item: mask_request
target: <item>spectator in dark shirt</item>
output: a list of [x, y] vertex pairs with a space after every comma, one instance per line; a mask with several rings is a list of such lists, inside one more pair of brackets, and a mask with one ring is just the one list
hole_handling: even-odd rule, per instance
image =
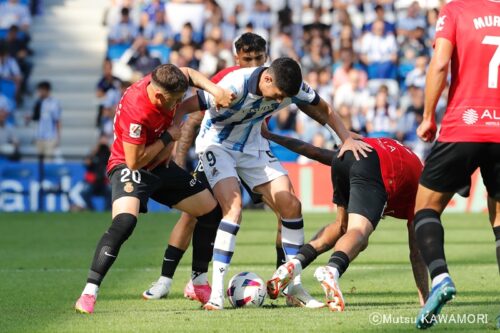
[[106, 173], [106, 167], [110, 155], [110, 151], [106, 137], [101, 137], [97, 145], [89, 156], [85, 160], [86, 171], [84, 177], [84, 187], [81, 193], [81, 195], [85, 202], [86, 208], [92, 211], [95, 209], [92, 199], [95, 196], [102, 196], [105, 202], [104, 206], [105, 210], [111, 210], [111, 190]]
[[121, 86], [121, 80], [112, 74], [112, 62], [110, 59], [106, 58], [103, 63], [103, 75], [97, 84], [96, 89], [96, 95], [99, 100], [98, 105], [98, 111], [96, 121], [96, 126], [99, 127], [101, 122], [103, 104], [105, 103], [106, 96], [109, 90], [112, 89], [119, 91]]

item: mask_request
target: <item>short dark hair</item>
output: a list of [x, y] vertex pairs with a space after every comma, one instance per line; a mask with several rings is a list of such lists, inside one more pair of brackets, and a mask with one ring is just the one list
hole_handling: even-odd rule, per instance
[[302, 84], [302, 76], [301, 69], [298, 63], [294, 60], [290, 58], [286, 57], [278, 58], [272, 62], [269, 68], [269, 72], [273, 77], [276, 86], [282, 91], [289, 97], [295, 96], [299, 91]]
[[186, 77], [182, 71], [176, 66], [171, 64], [164, 64], [155, 68], [152, 73], [152, 79], [153, 83], [168, 92], [185, 92], [188, 88], [188, 81]]
[[49, 91], [51, 91], [51, 83], [48, 81], [40, 81], [37, 85], [37, 89], [41, 89]]
[[237, 53], [242, 51], [243, 52], [267, 52], [267, 44], [265, 40], [259, 35], [252, 33], [248, 32], [243, 34], [234, 42], [234, 46]]

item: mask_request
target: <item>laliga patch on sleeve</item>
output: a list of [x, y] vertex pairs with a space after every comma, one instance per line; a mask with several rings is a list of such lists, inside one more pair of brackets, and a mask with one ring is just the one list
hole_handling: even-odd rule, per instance
[[132, 138], [140, 138], [141, 135], [142, 125], [138, 124], [132, 124], [134, 123], [130, 124], [129, 132], [129, 136]]

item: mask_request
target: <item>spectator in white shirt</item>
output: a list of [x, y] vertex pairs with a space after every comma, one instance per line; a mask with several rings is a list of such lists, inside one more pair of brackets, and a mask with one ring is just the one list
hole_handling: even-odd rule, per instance
[[415, 68], [408, 73], [405, 80], [405, 86], [407, 87], [414, 86], [423, 89], [425, 85], [426, 73], [427, 66], [428, 60], [427, 56], [423, 55], [425, 56], [420, 56], [416, 58], [415, 64]]
[[21, 86], [23, 77], [19, 66], [17, 62], [13, 57], [9, 56], [8, 51], [5, 44], [0, 44], [0, 79], [13, 81], [16, 85], [16, 89], [15, 94], [18, 95], [20, 87]]
[[372, 26], [372, 31], [364, 35], [362, 39], [361, 54], [361, 59], [368, 67], [368, 75], [369, 79], [376, 78], [384, 78], [391, 79], [396, 77], [396, 69], [397, 53], [398, 49], [395, 37], [391, 34], [384, 35], [384, 21], [376, 19]]
[[8, 101], [6, 97], [0, 94], [0, 158], [5, 157], [11, 160], [15, 160], [19, 159], [19, 142], [15, 134], [15, 130], [12, 125], [8, 124], [7, 119], [10, 113], [9, 109], [9, 105]]
[[402, 15], [399, 19], [397, 23], [397, 30], [398, 38], [405, 38], [414, 30], [418, 27], [426, 27], [426, 20], [421, 11], [420, 5], [418, 1], [414, 1], [407, 9], [406, 15]]
[[37, 147], [38, 154], [47, 157], [53, 157], [55, 149], [59, 144], [61, 133], [60, 121], [62, 112], [59, 101], [51, 95], [51, 84], [47, 81], [42, 81], [37, 86], [38, 99], [35, 104], [32, 120], [37, 121], [36, 147]]
[[148, 41], [150, 45], [159, 45], [167, 43], [171, 45], [173, 42], [174, 33], [170, 25], [166, 20], [166, 16], [164, 10], [156, 12], [154, 21], [149, 22], [144, 30], [143, 35]]
[[368, 110], [366, 117], [366, 129], [369, 137], [395, 137], [397, 122], [397, 116], [396, 107], [389, 103], [388, 95], [385, 89], [380, 89], [377, 93], [374, 106]]
[[19, 26], [23, 31], [28, 32], [31, 24], [31, 15], [28, 6], [24, 4], [20, 4], [18, 0], [10, 0], [0, 4], [0, 29], [7, 29], [14, 25]]
[[129, 44], [133, 42], [138, 33], [138, 27], [134, 24], [130, 18], [129, 12], [129, 8], [125, 7], [121, 9], [121, 17], [120, 22], [116, 24], [111, 27], [109, 32], [108, 41], [110, 45], [123, 44]]

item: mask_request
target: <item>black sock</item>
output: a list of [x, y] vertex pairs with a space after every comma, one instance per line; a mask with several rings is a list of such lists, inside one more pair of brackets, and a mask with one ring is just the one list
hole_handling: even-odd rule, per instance
[[414, 223], [415, 233], [418, 247], [427, 266], [432, 279], [438, 275], [444, 273], [448, 273], [447, 265], [444, 252], [444, 230], [441, 223], [439, 214], [437, 211], [430, 209], [424, 209], [419, 211], [415, 214]]
[[185, 251], [169, 244], [165, 252], [163, 260], [162, 267], [161, 275], [165, 277], [172, 278], [179, 263]]
[[286, 263], [286, 257], [283, 248], [280, 246], [276, 246], [276, 268], [277, 268], [283, 264]]
[[300, 248], [298, 253], [295, 258], [301, 262], [302, 269], [305, 269], [309, 264], [315, 260], [318, 255], [318, 252], [309, 244], [305, 244]]
[[203, 273], [208, 272], [208, 267], [213, 255], [213, 251], [214, 243], [220, 221], [222, 218], [222, 212], [218, 204], [217, 207], [209, 213], [199, 217], [197, 217], [197, 223], [194, 230], [192, 244], [193, 248], [192, 261], [192, 271]]
[[497, 261], [499, 268], [499, 273], [500, 271], [500, 226], [496, 226], [498, 227], [494, 227], [493, 230], [495, 236], [496, 244], [496, 253]]
[[341, 251], [335, 251], [331, 256], [329, 260], [328, 265], [337, 269], [339, 273], [339, 277], [343, 276], [342, 275], [347, 269], [349, 265], [350, 261], [346, 253], [345, 253]]
[[114, 218], [110, 227], [104, 234], [98, 243], [88, 276], [87, 282], [95, 284], [99, 286], [107, 272], [114, 262], [117, 256], [121, 246], [129, 237], [133, 231], [136, 225], [137, 219], [133, 214], [123, 213], [118, 215]]

